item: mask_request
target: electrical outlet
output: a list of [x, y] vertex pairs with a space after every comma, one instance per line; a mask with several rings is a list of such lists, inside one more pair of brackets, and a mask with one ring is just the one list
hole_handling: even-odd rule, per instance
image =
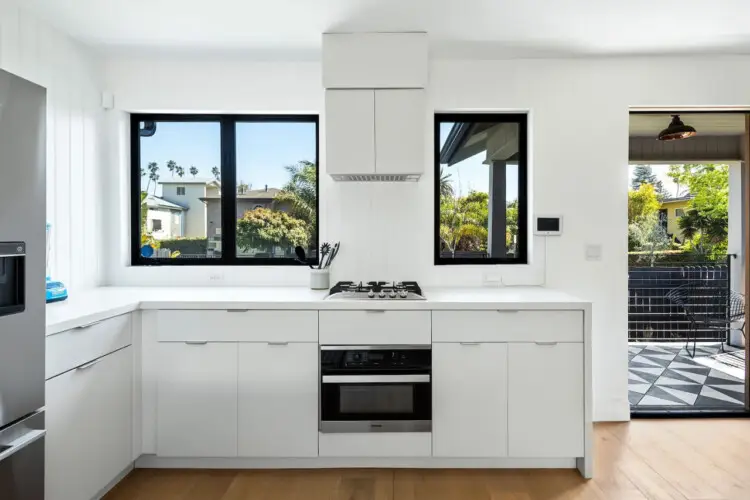
[[587, 244], [585, 250], [585, 254], [586, 260], [591, 261], [600, 261], [602, 258], [602, 246], [599, 244]]
[[212, 282], [219, 282], [224, 280], [224, 274], [222, 273], [214, 273], [210, 274], [209, 279]]
[[502, 276], [500, 273], [492, 272], [483, 273], [482, 282], [483, 286], [502, 286]]

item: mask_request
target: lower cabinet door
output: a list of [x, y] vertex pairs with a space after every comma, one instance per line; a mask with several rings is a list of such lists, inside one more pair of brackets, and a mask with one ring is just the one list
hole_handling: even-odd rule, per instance
[[433, 455], [437, 457], [507, 457], [507, 380], [508, 346], [502, 343], [434, 343], [433, 348]]
[[159, 369], [157, 397], [157, 455], [165, 457], [233, 457], [237, 455], [237, 369], [238, 345], [234, 343], [193, 343], [169, 342], [159, 344]]
[[132, 430], [132, 392], [133, 368], [132, 347], [127, 347], [46, 381], [46, 424], [47, 432], [45, 446], [45, 498], [49, 500], [77, 500], [93, 498], [131, 464]]
[[238, 455], [244, 457], [318, 457], [318, 401], [319, 379], [318, 370], [319, 358], [318, 343], [240, 343], [239, 351]]
[[509, 344], [509, 399], [508, 403], [509, 453], [511, 457], [582, 457], [584, 452], [584, 360], [583, 343], [536, 344], [532, 343]]

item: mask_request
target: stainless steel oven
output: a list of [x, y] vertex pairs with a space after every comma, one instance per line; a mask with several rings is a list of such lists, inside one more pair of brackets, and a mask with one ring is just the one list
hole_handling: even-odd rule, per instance
[[326, 433], [359, 432], [430, 432], [432, 426], [431, 351], [429, 346], [321, 346], [321, 382], [320, 431]]

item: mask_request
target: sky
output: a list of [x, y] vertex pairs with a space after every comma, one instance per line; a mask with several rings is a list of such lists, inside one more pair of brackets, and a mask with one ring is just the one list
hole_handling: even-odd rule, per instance
[[[290, 179], [283, 166], [295, 164], [300, 160], [315, 161], [315, 123], [255, 122], [237, 124], [237, 180], [252, 185], [252, 189], [262, 189], [266, 186], [280, 188]], [[199, 171], [196, 177], [212, 179], [211, 168], [221, 165], [220, 154], [220, 127], [218, 123], [204, 122], [158, 122], [155, 136], [141, 138], [141, 165], [146, 171], [147, 163], [158, 162], [160, 180], [171, 179], [172, 175], [166, 168], [167, 161], [173, 160], [185, 169], [185, 178], [192, 178], [188, 169], [194, 165]], [[148, 180], [147, 174], [142, 180], [142, 187], [146, 187]], [[159, 187], [155, 194], [162, 194]]]
[[[452, 166], [442, 165], [444, 173], [451, 173], [450, 180], [454, 188], [454, 193], [464, 196], [473, 190], [489, 193], [489, 166], [482, 163], [487, 153], [484, 151], [474, 156], [466, 159]], [[507, 168], [507, 174], [506, 176], [507, 186], [506, 201], [516, 200], [518, 196], [518, 181], [517, 168]], [[454, 123], [441, 123], [440, 128], [440, 142], [441, 150], [445, 142]]]
[[[670, 193], [671, 196], [676, 196], [677, 186], [667, 175], [669, 169], [669, 165], [658, 165], [649, 165], [652, 167], [652, 171], [661, 182], [666, 191]], [[636, 165], [629, 165], [628, 187], [630, 186], [634, 175], [634, 170]]]

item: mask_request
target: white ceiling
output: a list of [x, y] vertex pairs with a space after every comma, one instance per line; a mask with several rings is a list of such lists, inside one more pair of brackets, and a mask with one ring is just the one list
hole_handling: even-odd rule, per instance
[[[680, 115], [682, 121], [687, 125], [693, 126], [700, 136], [719, 135], [740, 135], [744, 133], [745, 127], [745, 116], [741, 113], [684, 113]], [[630, 114], [630, 136], [657, 136], [661, 130], [666, 129], [671, 120], [671, 114]]]
[[522, 57], [715, 52], [750, 53], [750, 2], [744, 0], [345, 0], [23, 0], [23, 5], [69, 34], [104, 51], [140, 50], [242, 50], [317, 57], [320, 46], [320, 33], [327, 31], [428, 31], [435, 53], [447, 57]]

